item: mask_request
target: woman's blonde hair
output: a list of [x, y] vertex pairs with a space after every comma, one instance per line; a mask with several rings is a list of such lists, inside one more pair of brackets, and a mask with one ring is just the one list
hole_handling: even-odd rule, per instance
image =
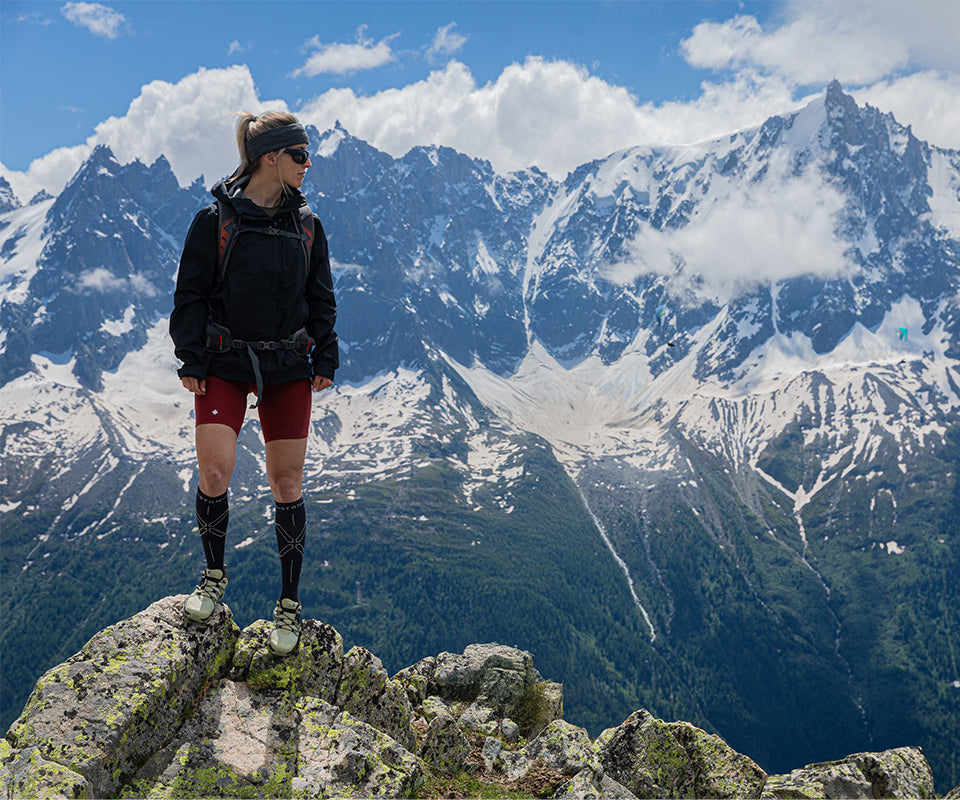
[[246, 142], [252, 138], [269, 130], [291, 124], [296, 124], [300, 121], [293, 114], [288, 112], [268, 111], [258, 116], [248, 112], [237, 112], [238, 119], [236, 131], [237, 145], [240, 157], [240, 164], [226, 182], [232, 182], [254, 171], [256, 164], [248, 161]]

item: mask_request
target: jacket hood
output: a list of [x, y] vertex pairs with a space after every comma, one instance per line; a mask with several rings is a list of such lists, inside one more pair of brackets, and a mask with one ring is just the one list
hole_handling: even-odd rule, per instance
[[[211, 190], [212, 195], [218, 200], [223, 201], [233, 206], [239, 213], [263, 210], [259, 206], [243, 194], [243, 190], [249, 181], [250, 175], [244, 175], [234, 181], [228, 183], [227, 179], [221, 180], [214, 185]], [[282, 197], [279, 210], [295, 210], [300, 208], [306, 201], [301, 191], [293, 187], [287, 187], [288, 191]]]

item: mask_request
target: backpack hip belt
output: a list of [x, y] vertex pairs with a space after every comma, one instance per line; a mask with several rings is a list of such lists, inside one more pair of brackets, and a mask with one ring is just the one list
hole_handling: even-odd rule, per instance
[[257, 351], [292, 350], [309, 357], [315, 346], [315, 341], [307, 332], [305, 328], [301, 328], [290, 337], [279, 341], [250, 341], [233, 338], [227, 327], [208, 321], [206, 345], [211, 352], [222, 353], [234, 349], [247, 350], [254, 373], [257, 390], [257, 400], [249, 408], [257, 408], [263, 396], [263, 380]]

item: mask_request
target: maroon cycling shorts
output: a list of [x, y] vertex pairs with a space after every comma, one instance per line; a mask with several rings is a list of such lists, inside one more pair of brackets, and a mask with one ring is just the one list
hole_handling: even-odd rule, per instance
[[[312, 397], [311, 380], [305, 379], [264, 386], [263, 396], [257, 409], [265, 442], [282, 439], [303, 439], [308, 433]], [[227, 424], [239, 435], [246, 414], [248, 394], [256, 394], [256, 384], [231, 381], [209, 376], [206, 380], [206, 395], [195, 395], [196, 425], [211, 423]]]

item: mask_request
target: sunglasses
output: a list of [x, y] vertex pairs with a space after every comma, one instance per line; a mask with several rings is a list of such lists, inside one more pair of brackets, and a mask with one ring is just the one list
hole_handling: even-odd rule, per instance
[[286, 148], [281, 152], [285, 152], [290, 155], [294, 162], [299, 165], [305, 164], [309, 159], [309, 153], [306, 149], [292, 148]]

